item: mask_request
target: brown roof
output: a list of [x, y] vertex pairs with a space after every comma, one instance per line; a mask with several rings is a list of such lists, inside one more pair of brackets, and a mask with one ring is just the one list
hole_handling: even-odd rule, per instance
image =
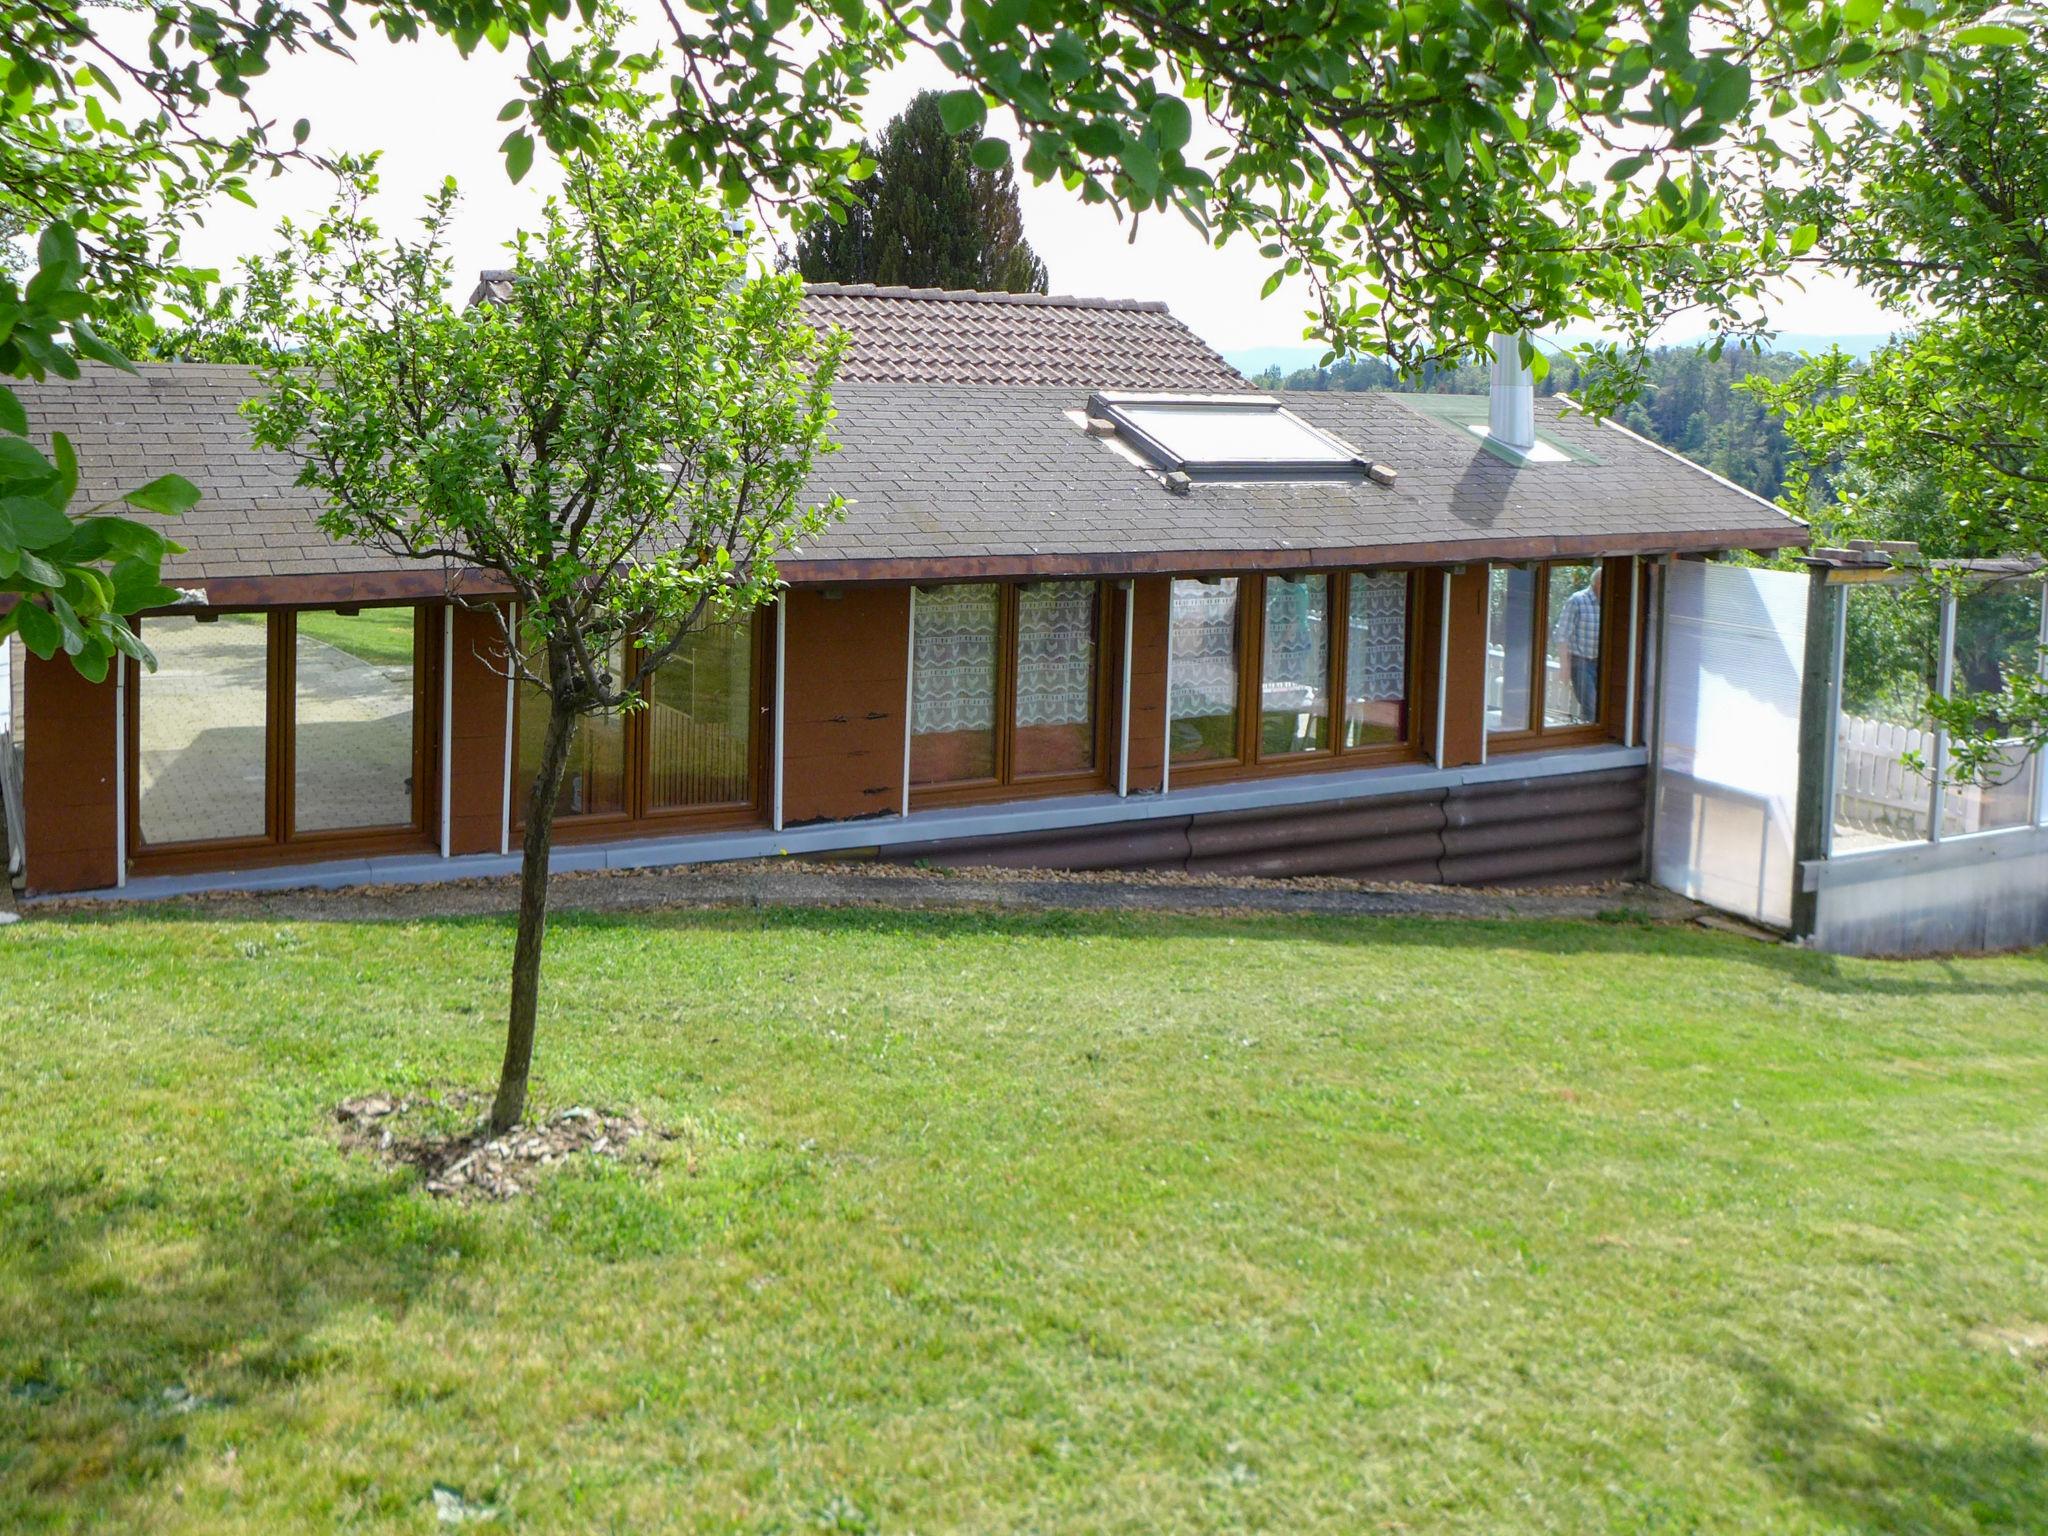
[[1249, 388], [1248, 382], [1161, 303], [1020, 294], [987, 293], [820, 283], [806, 286], [803, 305], [814, 323], [837, 325], [849, 334], [850, 344], [840, 378], [849, 384], [937, 384], [1095, 388], [1232, 390]]

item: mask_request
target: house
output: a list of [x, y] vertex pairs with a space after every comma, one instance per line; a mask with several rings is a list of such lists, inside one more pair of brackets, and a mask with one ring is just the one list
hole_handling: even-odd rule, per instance
[[[598, 868], [805, 852], [1077, 868], [1123, 867], [1513, 883], [1629, 877], [1641, 869], [1656, 577], [1671, 558], [1803, 545], [1807, 530], [1774, 507], [1618, 427], [1578, 415], [1503, 368], [1491, 398], [1259, 392], [1158, 304], [819, 285], [806, 305], [850, 333], [833, 455], [820, 462], [817, 491], [844, 494], [849, 515], [782, 564], [786, 595], [746, 625], [702, 632], [652, 682], [647, 709], [587, 724], [562, 795], [557, 866]], [[236, 409], [253, 386], [244, 369], [172, 364], [24, 390], [36, 427], [66, 431], [102, 495], [174, 466], [203, 487], [165, 577], [206, 593], [205, 607], [140, 620], [162, 666], [87, 685], [64, 664], [26, 661], [22, 716], [28, 891], [164, 893], [208, 885], [423, 880], [510, 870], [540, 717], [492, 659], [499, 625], [483, 606], [450, 601], [443, 571], [328, 540], [286, 460], [254, 449]]]

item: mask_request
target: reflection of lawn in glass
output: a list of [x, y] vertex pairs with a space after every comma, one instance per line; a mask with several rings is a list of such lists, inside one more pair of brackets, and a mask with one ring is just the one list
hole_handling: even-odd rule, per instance
[[409, 666], [414, 658], [414, 609], [410, 607], [366, 608], [358, 614], [346, 617], [330, 611], [303, 611], [297, 616], [299, 634], [319, 640], [373, 665], [382, 667]]

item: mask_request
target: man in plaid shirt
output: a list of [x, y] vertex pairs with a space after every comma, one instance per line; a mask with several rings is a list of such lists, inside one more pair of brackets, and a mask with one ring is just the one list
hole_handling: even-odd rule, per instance
[[1554, 628], [1553, 641], [1567, 667], [1578, 708], [1577, 719], [1590, 723], [1598, 718], [1599, 659], [1601, 616], [1600, 594], [1601, 572], [1596, 565], [1590, 585], [1573, 593], [1565, 602]]

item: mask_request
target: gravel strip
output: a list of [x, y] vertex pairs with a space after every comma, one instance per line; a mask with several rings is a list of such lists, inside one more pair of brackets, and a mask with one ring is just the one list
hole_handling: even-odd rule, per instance
[[[1405, 915], [1470, 918], [1626, 918], [1657, 922], [1690, 922], [1704, 910], [1671, 892], [1635, 883], [1519, 889], [1471, 888], [1313, 877], [1253, 879], [1169, 871], [1070, 872], [1014, 869], [944, 869], [870, 863], [764, 860], [652, 870], [581, 872], [555, 876], [550, 904], [556, 909], [611, 913], [679, 908], [780, 907], [1125, 911], [1209, 914]], [[515, 876], [411, 886], [367, 885], [340, 889], [216, 894], [179, 898], [178, 905], [201, 907], [226, 919], [342, 920], [405, 920], [504, 913], [516, 908]], [[29, 917], [68, 911], [134, 910], [130, 903], [49, 902], [29, 907]]]

